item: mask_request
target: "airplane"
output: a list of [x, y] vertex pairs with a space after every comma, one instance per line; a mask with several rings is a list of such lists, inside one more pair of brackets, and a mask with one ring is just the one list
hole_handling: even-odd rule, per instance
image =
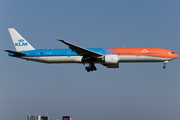
[[86, 72], [95, 71], [98, 69], [95, 66], [95, 64], [101, 64], [107, 67], [108, 68], [119, 68], [119, 63], [141, 62], [162, 62], [164, 63], [163, 68], [165, 69], [168, 62], [177, 58], [178, 58], [178, 55], [173, 51], [165, 49], [159, 48], [84, 48], [60, 39], [56, 39], [59, 41], [65, 44], [70, 47], [67, 49], [36, 49], [31, 46], [14, 28], [8, 28], [10, 34], [13, 42], [16, 49], [16, 51], [10, 50], [4, 50], [6, 53], [7, 51], [9, 56], [27, 60], [45, 63], [73, 63], [90, 64], [84, 68], [88, 71]]

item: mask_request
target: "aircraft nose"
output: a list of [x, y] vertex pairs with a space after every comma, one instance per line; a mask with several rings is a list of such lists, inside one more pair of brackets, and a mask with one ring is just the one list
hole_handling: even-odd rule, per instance
[[179, 55], [175, 54], [175, 58], [178, 58], [178, 56]]

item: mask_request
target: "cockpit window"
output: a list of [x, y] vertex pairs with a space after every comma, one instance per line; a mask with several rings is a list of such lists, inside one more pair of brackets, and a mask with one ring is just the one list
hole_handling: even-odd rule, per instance
[[171, 52], [171, 54], [175, 54], [175, 52]]

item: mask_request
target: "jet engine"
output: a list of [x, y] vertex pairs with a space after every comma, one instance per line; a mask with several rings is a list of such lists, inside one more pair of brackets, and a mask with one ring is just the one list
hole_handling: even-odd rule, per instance
[[105, 55], [102, 59], [103, 65], [107, 66], [107, 68], [119, 68], [118, 57], [119, 56], [112, 54], [114, 55], [110, 54], [112, 55]]

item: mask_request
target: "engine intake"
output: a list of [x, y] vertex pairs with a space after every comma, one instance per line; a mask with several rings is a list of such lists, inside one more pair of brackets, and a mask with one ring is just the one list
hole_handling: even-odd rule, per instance
[[103, 66], [104, 65], [108, 67], [106, 68], [119, 68], [118, 57], [117, 55], [106, 55], [102, 58], [102, 62], [104, 62]]

